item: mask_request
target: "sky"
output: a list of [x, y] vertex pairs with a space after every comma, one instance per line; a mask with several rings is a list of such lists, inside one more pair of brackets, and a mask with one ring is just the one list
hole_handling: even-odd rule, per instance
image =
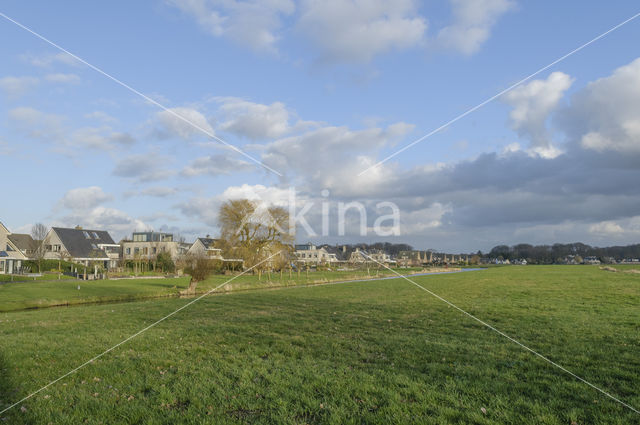
[[[309, 226], [298, 228], [297, 242], [335, 243], [384, 241], [409, 243], [416, 248], [455, 252], [485, 251], [498, 244], [583, 242], [598, 246], [640, 243], [640, 28], [640, 16], [412, 146], [408, 145], [640, 12], [637, 2], [485, 0], [323, 0], [164, 0], [93, 2], [78, 1], [59, 2], [4, 0], [0, 12], [0, 118], [1, 221], [12, 231], [28, 233], [33, 223], [109, 230], [116, 241], [136, 230], [170, 231], [189, 239], [217, 232], [217, 210], [226, 199], [248, 198], [289, 208], [294, 193], [297, 210]], [[375, 223], [396, 207], [399, 215], [392, 232], [375, 232]], [[357, 208], [347, 211], [342, 232], [339, 205], [360, 204], [366, 214], [364, 233]], [[7, 19], [14, 20], [83, 60], [85, 64]]]

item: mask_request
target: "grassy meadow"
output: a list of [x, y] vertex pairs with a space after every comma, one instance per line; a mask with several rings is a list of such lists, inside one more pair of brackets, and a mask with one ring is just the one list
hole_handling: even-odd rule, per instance
[[[0, 312], [34, 308], [92, 303], [128, 301], [150, 298], [177, 296], [189, 286], [189, 277], [167, 278], [155, 278], [143, 277], [131, 279], [118, 279], [87, 281], [82, 281], [62, 276], [67, 279], [60, 280], [39, 278], [33, 281], [0, 284]], [[260, 277], [253, 274], [246, 274], [238, 276], [218, 291], [223, 292], [324, 283], [331, 281], [381, 277], [395, 275], [391, 270], [360, 269], [345, 271], [325, 271], [293, 273], [281, 273], [264, 274]], [[205, 281], [198, 284], [197, 293], [204, 293], [231, 280], [234, 276], [224, 275], [213, 275]], [[398, 269], [401, 274], [415, 273], [421, 269]]]
[[[206, 424], [210, 423], [347, 424], [639, 424], [640, 416], [500, 336], [401, 278], [318, 286], [293, 286], [272, 290], [237, 291], [208, 296], [0, 416], [0, 423], [69, 424]], [[640, 407], [640, 275], [606, 272], [590, 266], [513, 266], [445, 275], [417, 276], [412, 279], [636, 408]], [[95, 304], [0, 313], [0, 410], [15, 402], [192, 300], [173, 297], [121, 303]], [[3, 290], [0, 286], [0, 305], [8, 305]], [[255, 290], [260, 283], [247, 281]]]

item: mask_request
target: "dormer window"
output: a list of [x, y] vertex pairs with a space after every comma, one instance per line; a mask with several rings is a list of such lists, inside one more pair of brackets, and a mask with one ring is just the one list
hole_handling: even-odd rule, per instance
[[87, 231], [83, 231], [83, 234], [86, 239], [91, 239], [91, 237]]
[[92, 235], [94, 239], [99, 239], [99, 237], [97, 233], [96, 232], [92, 232]]

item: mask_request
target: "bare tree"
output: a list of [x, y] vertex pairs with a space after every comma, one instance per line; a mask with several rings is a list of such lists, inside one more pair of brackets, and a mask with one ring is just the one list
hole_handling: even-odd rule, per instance
[[48, 229], [43, 223], [37, 223], [32, 226], [31, 233], [32, 237], [36, 243], [36, 248], [34, 251], [34, 258], [37, 262], [38, 266], [38, 272], [41, 273], [41, 264], [44, 257], [46, 253], [45, 240], [48, 233]]

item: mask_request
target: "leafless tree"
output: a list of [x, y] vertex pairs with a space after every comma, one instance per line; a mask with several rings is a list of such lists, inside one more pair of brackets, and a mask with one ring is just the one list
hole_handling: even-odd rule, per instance
[[36, 248], [34, 251], [34, 258], [37, 262], [38, 266], [38, 272], [41, 273], [41, 264], [46, 252], [45, 239], [48, 233], [48, 229], [43, 223], [37, 223], [32, 226], [31, 233], [32, 237], [36, 243]]

